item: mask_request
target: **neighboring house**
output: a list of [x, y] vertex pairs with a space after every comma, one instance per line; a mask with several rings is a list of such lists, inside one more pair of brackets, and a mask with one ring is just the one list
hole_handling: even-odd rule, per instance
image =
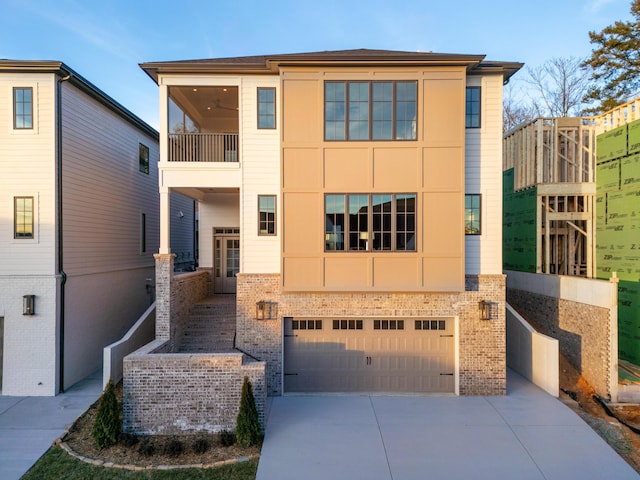
[[160, 211], [160, 248], [156, 263], [159, 301], [157, 338], [172, 346], [176, 296], [172, 290], [168, 203], [175, 191], [199, 201], [199, 269], [212, 277], [210, 295], [236, 294], [237, 319], [236, 348], [266, 363], [266, 388], [271, 396], [292, 392], [430, 392], [469, 395], [506, 394], [505, 337], [505, 281], [502, 272], [502, 86], [522, 65], [518, 63], [485, 61], [484, 56], [365, 50], [355, 50], [150, 63], [140, 65], [160, 86]]
[[[121, 337], [154, 300], [154, 254], [158, 248], [159, 229], [158, 158], [158, 133], [62, 62], [0, 60], [0, 374], [2, 395], [54, 395], [102, 367], [102, 348]], [[193, 221], [193, 202], [177, 195], [171, 208], [177, 222]], [[176, 242], [193, 263], [192, 226], [177, 230]], [[183, 220], [177, 218], [181, 210]]]

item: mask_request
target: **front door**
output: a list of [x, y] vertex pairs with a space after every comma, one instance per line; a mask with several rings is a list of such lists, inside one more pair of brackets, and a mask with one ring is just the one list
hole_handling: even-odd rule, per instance
[[[240, 238], [237, 233], [239, 229], [216, 229], [214, 236], [214, 259], [215, 263], [214, 274], [214, 292], [224, 294], [236, 294], [236, 275], [239, 271], [240, 259]], [[220, 231], [225, 233], [218, 233]]]

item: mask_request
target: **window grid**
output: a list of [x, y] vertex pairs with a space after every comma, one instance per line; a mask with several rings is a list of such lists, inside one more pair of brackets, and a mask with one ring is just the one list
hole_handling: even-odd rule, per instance
[[276, 129], [275, 100], [276, 92], [275, 88], [263, 88], [261, 87], [257, 89], [257, 99], [258, 103], [257, 108], [257, 117], [258, 129]]
[[374, 330], [404, 330], [404, 320], [374, 320]]
[[33, 91], [32, 87], [13, 87], [14, 113], [14, 129], [33, 129]]
[[397, 195], [396, 200], [396, 250], [404, 250], [415, 251], [415, 195]]
[[481, 235], [481, 194], [465, 194], [465, 235]]
[[417, 81], [343, 82], [330, 81], [325, 83], [325, 141], [390, 140], [417, 140]]
[[149, 147], [139, 142], [139, 171], [146, 174], [149, 174]]
[[465, 128], [480, 128], [481, 124], [481, 87], [474, 86], [476, 87], [466, 87], [465, 117]]
[[34, 239], [34, 197], [14, 197], [14, 239]]
[[322, 320], [292, 320], [292, 330], [323, 330], [323, 324]]
[[333, 320], [332, 325], [333, 323], [333, 330], [363, 330], [363, 320], [348, 320], [342, 319], [344, 320]]
[[258, 195], [258, 202], [259, 215], [258, 226], [258, 235], [263, 236], [269, 236], [276, 235], [276, 195]]
[[442, 331], [446, 330], [446, 320], [415, 320], [415, 330], [437, 330]]

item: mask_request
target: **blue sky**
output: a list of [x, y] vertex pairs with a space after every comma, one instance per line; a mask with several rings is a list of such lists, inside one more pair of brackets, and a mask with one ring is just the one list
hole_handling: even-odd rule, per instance
[[[154, 127], [158, 127], [158, 87], [137, 65], [142, 62], [364, 48], [447, 53], [486, 54], [488, 60], [519, 61], [534, 67], [553, 57], [586, 57], [591, 50], [587, 31], [598, 30], [618, 20], [630, 20], [630, 0], [484, 0], [405, 0], [401, 1], [359, 0], [235, 0], [154, 0], [0, 0], [0, 59], [61, 60]], [[524, 76], [521, 71], [514, 79], [514, 88]]]

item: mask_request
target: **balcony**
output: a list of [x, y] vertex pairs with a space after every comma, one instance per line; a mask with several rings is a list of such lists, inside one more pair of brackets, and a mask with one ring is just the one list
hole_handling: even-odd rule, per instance
[[238, 133], [170, 133], [168, 136], [168, 161], [173, 162], [238, 162]]

